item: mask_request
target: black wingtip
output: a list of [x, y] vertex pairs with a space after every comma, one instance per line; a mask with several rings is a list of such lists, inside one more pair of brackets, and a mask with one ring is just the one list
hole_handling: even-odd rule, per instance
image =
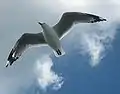
[[9, 65], [10, 64], [8, 60], [5, 66], [7, 68]]
[[18, 58], [19, 57], [14, 58], [14, 57], [11, 58], [7, 61], [10, 63], [6, 64], [6, 66], [7, 68], [9, 64], [11, 66]]
[[103, 19], [103, 21], [107, 21], [107, 19]]
[[9, 56], [7, 63], [6, 62], [6, 66], [7, 68], [10, 64], [10, 67], [19, 57], [14, 58], [16, 57], [12, 57], [10, 58]]
[[7, 68], [10, 64], [10, 67], [13, 63], [14, 62], [19, 58], [17, 57], [16, 57], [12, 54], [15, 54], [13, 48], [9, 55], [7, 61], [6, 66]]
[[9, 65], [4, 66], [7, 68], [8, 66]]
[[96, 18], [94, 18], [94, 19], [90, 21], [90, 23], [94, 23], [104, 21], [108, 21], [104, 18], [100, 17]]
[[106, 21], [108, 20], [104, 18], [100, 18], [100, 21]]

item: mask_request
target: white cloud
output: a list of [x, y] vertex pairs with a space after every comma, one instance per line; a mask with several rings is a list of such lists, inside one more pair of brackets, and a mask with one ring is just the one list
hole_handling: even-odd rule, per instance
[[[81, 52], [82, 54], [87, 55], [90, 57], [90, 62], [91, 66], [95, 66], [99, 64], [99, 63], [103, 58], [106, 54], [106, 50], [107, 50], [112, 47], [111, 44], [115, 37], [116, 33], [117, 33], [116, 28], [113, 24], [112, 22], [112, 24], [108, 23], [104, 23], [96, 25], [95, 24], [87, 26], [87, 27], [86, 29], [83, 25], [84, 30], [83, 28], [84, 31], [81, 31], [79, 34], [80, 35], [78, 40], [79, 40]], [[76, 34], [78, 35], [78, 33]]]
[[[2, 39], [0, 40], [1, 46], [0, 50], [1, 54], [0, 61], [1, 61], [0, 70], [0, 94], [17, 94], [15, 93], [21, 86], [22, 88], [27, 87], [31, 84], [35, 77], [32, 68], [33, 67], [31, 57], [36, 58], [32, 56], [44, 55], [42, 54], [44, 53], [35, 53], [31, 55], [31, 52], [25, 56], [21, 56], [22, 60], [18, 60], [15, 65], [14, 65], [7, 69], [3, 68], [6, 62], [6, 59], [12, 46], [22, 33], [29, 32], [40, 32], [40, 27], [36, 24], [36, 19], [48, 23], [52, 23], [57, 22], [62, 13], [66, 11], [77, 11], [91, 13], [100, 15], [103, 17], [108, 18], [106, 19], [111, 18], [111, 19], [107, 21], [113, 20], [118, 18], [116, 17], [120, 17], [119, 9], [120, 9], [119, 5], [120, 1], [118, 0], [87, 0], [72, 0], [70, 1], [74, 3], [70, 3], [67, 7], [65, 3], [71, 2], [69, 1], [71, 0], [64, 0], [62, 3], [61, 0], [54, 0], [50, 1], [46, 0], [22, 0], [18, 2], [19, 1], [11, 0], [10, 2], [7, 0], [0, 0], [0, 7], [1, 15], [0, 19], [1, 21], [0, 26], [1, 29], [0, 34]], [[116, 35], [115, 27], [112, 26], [114, 23], [111, 26], [109, 23], [108, 27], [105, 22], [105, 26], [101, 26], [101, 28], [97, 27], [97, 28], [102, 29], [102, 33], [98, 35], [99, 30], [92, 27], [90, 27], [86, 30], [87, 26], [85, 24], [85, 27], [81, 28], [82, 32], [79, 38], [80, 42], [82, 46], [83, 53], [84, 53], [90, 56], [91, 61], [91, 65], [93, 66], [97, 65], [100, 61], [105, 55], [106, 54], [105, 52], [111, 44], [111, 43], [114, 39], [115, 33]], [[62, 78], [58, 76], [55, 72], [51, 70], [53, 63], [49, 56], [46, 56], [41, 58], [41, 59], [36, 62], [38, 62], [37, 71], [36, 71], [38, 79], [40, 86], [46, 88], [52, 85], [53, 90], [54, 89], [59, 89], [63, 83]], [[45, 74], [47, 70], [47, 74], [48, 72], [47, 79]], [[44, 71], [44, 67], [48, 69]], [[81, 5], [81, 3], [86, 6]], [[68, 41], [67, 45], [70, 42]], [[77, 1], [77, 3], [75, 2], [73, 1]], [[91, 4], [94, 3], [96, 4]], [[75, 40], [70, 40], [73, 41]]]
[[53, 65], [53, 63], [50, 57], [49, 56], [45, 56], [37, 60], [35, 70], [37, 71], [35, 71], [37, 75], [38, 79], [37, 77], [38, 81], [38, 82], [40, 86], [44, 91], [45, 89], [46, 91], [47, 87], [50, 87], [48, 86], [52, 87], [52, 89], [56, 90], [60, 89], [63, 83], [63, 78], [60, 76], [59, 76], [51, 69]]

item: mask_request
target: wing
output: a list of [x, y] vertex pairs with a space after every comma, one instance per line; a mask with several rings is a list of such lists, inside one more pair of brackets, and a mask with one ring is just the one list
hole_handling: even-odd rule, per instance
[[20, 38], [19, 40], [18, 38], [18, 40], [13, 48], [10, 53], [7, 60], [8, 60], [8, 64], [7, 62], [6, 67], [10, 64], [11, 66], [12, 64], [12, 63], [18, 59], [25, 50], [27, 48], [31, 45], [31, 46], [36, 45], [43, 44], [47, 44], [42, 33], [33, 34], [27, 33], [23, 34]]
[[54, 26], [53, 27], [56, 32], [57, 33], [59, 38], [62, 38], [63, 36], [68, 30], [69, 29], [71, 28], [73, 24], [80, 23], [93, 23], [102, 21], [106, 21], [106, 19], [104, 19], [101, 17], [91, 14], [76, 12], [67, 12], [63, 14], [62, 17], [58, 23]]

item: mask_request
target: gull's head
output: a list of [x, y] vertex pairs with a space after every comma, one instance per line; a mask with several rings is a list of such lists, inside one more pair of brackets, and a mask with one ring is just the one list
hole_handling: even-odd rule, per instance
[[45, 23], [38, 22], [38, 23], [43, 29], [49, 26]]
[[39, 25], [43, 26], [45, 23], [38, 22]]
[[38, 22], [38, 24], [42, 25], [44, 23]]

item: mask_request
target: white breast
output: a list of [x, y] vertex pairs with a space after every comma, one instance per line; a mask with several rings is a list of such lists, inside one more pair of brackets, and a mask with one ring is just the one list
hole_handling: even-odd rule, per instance
[[49, 46], [55, 50], [59, 49], [60, 47], [61, 49], [61, 45], [59, 39], [59, 38], [53, 28], [49, 26], [46, 24], [44, 24], [43, 27], [43, 34], [45, 38], [45, 39]]

